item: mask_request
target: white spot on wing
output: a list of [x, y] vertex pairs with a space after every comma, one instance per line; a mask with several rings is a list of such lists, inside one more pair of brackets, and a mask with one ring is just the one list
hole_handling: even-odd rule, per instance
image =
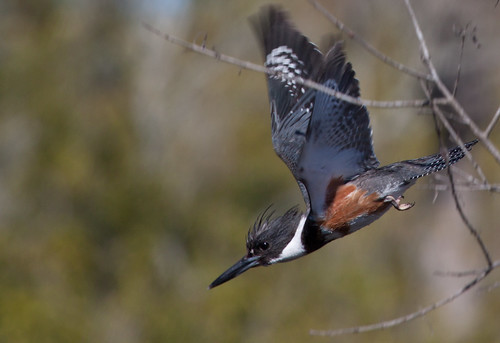
[[284, 83], [284, 87], [288, 89], [291, 97], [296, 97], [300, 92], [304, 93], [303, 88], [299, 90], [295, 80], [287, 79], [287, 78], [300, 77], [303, 71], [304, 62], [299, 59], [292, 49], [286, 46], [279, 46], [271, 51], [266, 57], [266, 67], [283, 75], [281, 77], [274, 75], [269, 77], [279, 79]]

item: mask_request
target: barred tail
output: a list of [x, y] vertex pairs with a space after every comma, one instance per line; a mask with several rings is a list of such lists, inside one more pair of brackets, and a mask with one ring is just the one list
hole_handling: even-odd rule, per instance
[[[413, 160], [403, 161], [409, 168], [414, 173], [410, 173], [407, 178], [406, 181], [414, 180], [428, 175], [432, 173], [437, 172], [444, 169], [449, 166], [454, 164], [464, 157], [465, 153], [460, 146], [454, 148], [449, 150], [448, 155], [448, 160], [440, 154], [432, 155]], [[466, 149], [470, 151], [473, 145], [474, 145], [478, 142], [478, 138], [474, 140], [464, 144]]]

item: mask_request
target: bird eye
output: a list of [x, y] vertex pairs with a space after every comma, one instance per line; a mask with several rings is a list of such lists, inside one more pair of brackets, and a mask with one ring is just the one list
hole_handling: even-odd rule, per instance
[[267, 250], [269, 247], [269, 243], [267, 242], [263, 242], [259, 244], [258, 247], [261, 250]]

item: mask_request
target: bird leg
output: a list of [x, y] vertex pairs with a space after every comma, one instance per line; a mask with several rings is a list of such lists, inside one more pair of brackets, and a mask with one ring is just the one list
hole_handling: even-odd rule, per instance
[[394, 207], [395, 208], [400, 211], [404, 211], [409, 209], [413, 207], [415, 205], [414, 201], [413, 203], [401, 203], [401, 201], [403, 198], [403, 196], [401, 196], [396, 199], [392, 196], [386, 196], [384, 199], [385, 202], [390, 202]]

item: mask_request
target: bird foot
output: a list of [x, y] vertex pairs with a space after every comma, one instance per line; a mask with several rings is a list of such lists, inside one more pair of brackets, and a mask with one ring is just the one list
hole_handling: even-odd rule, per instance
[[409, 209], [413, 207], [415, 205], [414, 201], [413, 203], [401, 203], [401, 201], [403, 198], [403, 196], [401, 196], [396, 199], [392, 196], [386, 196], [384, 200], [386, 202], [390, 202], [394, 207], [395, 208], [400, 211], [404, 211]]

